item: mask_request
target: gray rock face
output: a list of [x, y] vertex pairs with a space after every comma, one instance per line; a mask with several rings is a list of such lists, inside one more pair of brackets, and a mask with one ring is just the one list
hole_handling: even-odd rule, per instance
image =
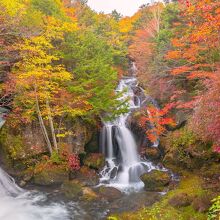
[[65, 129], [70, 133], [65, 137], [60, 139], [60, 141], [68, 146], [70, 152], [78, 154], [81, 153], [85, 152], [85, 145], [90, 142], [91, 138], [92, 140], [93, 130], [92, 126], [91, 126], [84, 122], [80, 119], [70, 120], [72, 119], [66, 119], [65, 123], [64, 121], [65, 127]]
[[25, 126], [18, 128], [20, 129], [8, 127], [7, 123], [3, 127], [1, 131], [1, 143], [3, 149], [4, 147], [4, 152], [8, 154], [8, 156], [14, 160], [22, 160], [36, 156], [47, 152], [47, 148], [45, 147], [45, 143], [44, 138], [39, 126], [38, 122], [33, 122], [30, 124], [26, 124]]

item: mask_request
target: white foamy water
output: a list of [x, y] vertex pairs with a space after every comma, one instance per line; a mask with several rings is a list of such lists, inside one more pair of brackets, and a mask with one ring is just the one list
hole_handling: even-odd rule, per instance
[[43, 194], [35, 192], [28, 192], [24, 190], [17, 186], [12, 178], [5, 172], [0, 168], [0, 220], [62, 220], [68, 220], [69, 216], [68, 212], [64, 205], [55, 203], [48, 205], [42, 204], [48, 199]]

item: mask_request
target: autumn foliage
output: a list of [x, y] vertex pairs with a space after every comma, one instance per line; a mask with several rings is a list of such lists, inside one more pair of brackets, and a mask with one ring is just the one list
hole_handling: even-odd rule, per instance
[[201, 1], [191, 1], [189, 5], [189, 3], [180, 3], [181, 11], [181, 23], [177, 29], [176, 34], [177, 38], [173, 38], [171, 42], [174, 50], [168, 51], [166, 58], [179, 63], [179, 65], [171, 70], [171, 74], [175, 75], [184, 74], [187, 78], [191, 79], [198, 78], [215, 78], [215, 74], [216, 66], [215, 68], [216, 57], [220, 43], [219, 39], [220, 21], [220, 3], [217, 1], [211, 1], [203, 0]]
[[[168, 4], [156, 3], [142, 6], [132, 17], [122, 17], [116, 11], [108, 15], [92, 11], [84, 1], [58, 0], [54, 1], [40, 0], [13, 1], [1, 0], [0, 5], [1, 12], [0, 19], [0, 71], [2, 83], [0, 105], [13, 110], [7, 120], [11, 127], [17, 127], [34, 121], [38, 121], [50, 154], [59, 153], [62, 139], [72, 134], [65, 126], [65, 119], [74, 119], [79, 118], [89, 123], [95, 123], [108, 112], [118, 116], [122, 111], [118, 111], [120, 105], [118, 95], [114, 91], [119, 79], [126, 72], [128, 65], [128, 57], [136, 62], [137, 68], [137, 77], [141, 86], [145, 88], [147, 94], [157, 100], [164, 107], [160, 109], [152, 106], [147, 106], [143, 113], [140, 123], [144, 128], [149, 139], [153, 142], [171, 126], [175, 124], [172, 116], [173, 112], [187, 114], [186, 120], [200, 139], [212, 143], [214, 150], [218, 151], [220, 144], [220, 113], [219, 109], [220, 95], [220, 73], [219, 69], [220, 55], [220, 2], [216, 0], [180, 0]], [[73, 155], [69, 163], [77, 167], [77, 159]], [[175, 111], [170, 110], [175, 107]]]
[[69, 155], [68, 160], [68, 165], [69, 169], [73, 171], [81, 169], [80, 168], [80, 161], [78, 155], [74, 154], [70, 154], [72, 155]]
[[[62, 141], [66, 138], [74, 135], [74, 131], [70, 131], [66, 124], [70, 120], [82, 120], [94, 125], [106, 111], [115, 115], [120, 113], [117, 107], [122, 104], [118, 102], [118, 95], [114, 92], [120, 72], [123, 72], [127, 64], [125, 44], [128, 32], [126, 25], [118, 21], [112, 16], [94, 12], [82, 1], [56, 0], [29, 0], [25, 1], [15, 0], [11, 1], [1, 0], [0, 5], [1, 12], [0, 19], [0, 60], [1, 88], [0, 106], [6, 107], [11, 110], [7, 122], [10, 127], [17, 128], [29, 125], [35, 122], [43, 135], [46, 146], [50, 155], [59, 154], [61, 150]], [[69, 161], [71, 168], [77, 167], [77, 156], [71, 156]], [[71, 150], [77, 154], [76, 149]]]
[[145, 130], [146, 128], [146, 134], [150, 141], [153, 143], [158, 139], [160, 135], [164, 134], [165, 131], [166, 133], [166, 126], [173, 126], [175, 125], [175, 121], [170, 117], [168, 117], [168, 114], [170, 110], [174, 107], [174, 104], [167, 104], [163, 109], [159, 109], [154, 106], [150, 106], [141, 114], [143, 114], [141, 118], [140, 119], [140, 124]]
[[[181, 0], [176, 3], [172, 3], [162, 6], [155, 4], [143, 7], [138, 11], [139, 19], [133, 28], [134, 33], [129, 50], [130, 56], [136, 61], [138, 70], [138, 77], [141, 83], [152, 97], [159, 100], [165, 108], [175, 102], [175, 113], [185, 114], [192, 129], [202, 141], [213, 142], [213, 150], [218, 151], [220, 143], [219, 136], [220, 124], [219, 111], [219, 81], [220, 77], [219, 73], [220, 49], [220, 3], [216, 0], [207, 0], [195, 1], [197, 0], [183, 1]], [[174, 123], [162, 113], [164, 112], [148, 106], [148, 115], [146, 111], [144, 116], [141, 120], [141, 125], [152, 124], [151, 129], [146, 130], [148, 137], [155, 142], [155, 137], [164, 133], [167, 126]]]
[[219, 76], [219, 66], [218, 68], [220, 42], [219, 38], [220, 34], [220, 5], [219, 1], [211, 0], [203, 0], [201, 1], [190, 1], [186, 2], [182, 1], [180, 2], [181, 14], [181, 22], [176, 31], [176, 37], [171, 40], [173, 50], [167, 52], [166, 58], [172, 62], [178, 64], [174, 66], [170, 72], [173, 75], [177, 77], [181, 76], [187, 79], [197, 85], [197, 90], [191, 101], [191, 107], [194, 111], [191, 121], [192, 127], [200, 138], [206, 141], [212, 141], [216, 147], [220, 142], [219, 137], [219, 126], [220, 120], [218, 111], [219, 107]]

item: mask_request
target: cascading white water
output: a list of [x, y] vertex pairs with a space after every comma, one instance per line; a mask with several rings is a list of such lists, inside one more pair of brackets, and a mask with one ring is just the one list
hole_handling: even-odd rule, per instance
[[23, 190], [16, 185], [13, 179], [14, 178], [12, 178], [5, 172], [0, 168], [0, 195], [1, 197], [6, 196], [14, 195], [18, 195], [18, 194], [23, 192]]
[[[111, 122], [104, 123], [104, 125], [101, 134], [101, 143], [102, 151], [106, 156], [106, 164], [105, 168], [101, 172], [101, 176], [100, 183], [107, 186], [111, 186], [117, 188], [122, 191], [127, 192], [140, 190], [144, 185], [140, 178], [142, 174], [150, 171], [153, 169], [159, 169], [150, 162], [141, 160], [140, 156], [139, 156], [135, 139], [132, 133], [126, 125], [127, 119], [133, 110], [142, 107], [140, 106], [141, 100], [134, 93], [134, 89], [137, 85], [137, 80], [134, 76], [130, 76], [122, 79], [119, 84], [116, 90], [118, 92], [124, 92], [123, 94], [122, 101], [127, 100], [128, 98], [129, 112], [120, 116], [115, 120]], [[136, 71], [136, 68], [133, 62], [131, 71], [134, 75], [134, 71]]]
[[0, 168], [0, 220], [37, 220], [41, 219], [42, 220], [61, 220], [59, 219], [65, 220], [70, 219], [68, 216], [68, 212], [64, 206], [64, 205], [54, 203], [49, 205], [43, 205], [42, 203], [46, 201], [46, 197], [40, 193], [28, 192], [24, 190], [17, 186], [12, 178], [5, 172]]

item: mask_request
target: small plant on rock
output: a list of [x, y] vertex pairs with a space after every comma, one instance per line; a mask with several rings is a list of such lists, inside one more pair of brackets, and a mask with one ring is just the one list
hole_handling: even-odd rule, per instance
[[208, 216], [208, 220], [216, 220], [220, 219], [220, 196], [219, 196], [211, 201], [213, 202], [213, 203], [209, 210]]

